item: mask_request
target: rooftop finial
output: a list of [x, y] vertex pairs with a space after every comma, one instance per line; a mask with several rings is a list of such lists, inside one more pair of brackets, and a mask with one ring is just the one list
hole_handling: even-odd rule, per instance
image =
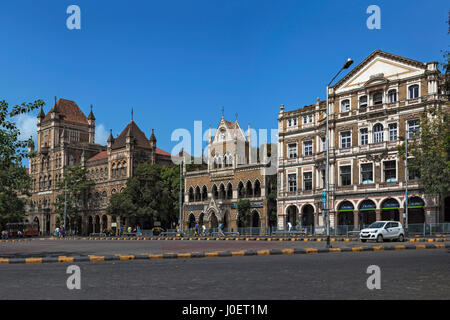
[[133, 108], [131, 108], [131, 121], [133, 121]]
[[223, 105], [221, 109], [222, 113], [222, 118], [224, 118], [224, 109]]

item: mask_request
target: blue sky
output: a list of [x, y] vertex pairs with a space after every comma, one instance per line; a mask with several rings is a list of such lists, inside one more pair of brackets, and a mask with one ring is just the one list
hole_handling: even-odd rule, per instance
[[[218, 124], [223, 106], [227, 120], [234, 120], [236, 112], [241, 126], [270, 129], [277, 127], [277, 114], [282, 103], [289, 110], [315, 102], [317, 97], [325, 99], [325, 86], [349, 56], [358, 64], [376, 48], [424, 62], [442, 60], [441, 50], [448, 49], [448, 1], [298, 1], [202, 0], [94, 1], [80, 0], [30, 1], [18, 0], [0, 2], [0, 36], [2, 47], [0, 51], [0, 98], [15, 104], [42, 98], [46, 103], [45, 112], [52, 107], [55, 96], [75, 101], [86, 114], [93, 103], [99, 140], [103, 141], [110, 128], [118, 135], [130, 120], [130, 109], [134, 108], [134, 119], [148, 137], [154, 127], [159, 147], [170, 152], [178, 142], [171, 141], [171, 133], [179, 127], [193, 131], [194, 120], [203, 120], [203, 130]], [[66, 8], [73, 3], [81, 8], [81, 30], [68, 30]], [[366, 25], [368, 5], [377, 4], [381, 10], [381, 30], [369, 30]], [[25, 116], [20, 122], [25, 135], [32, 131], [33, 121]]]

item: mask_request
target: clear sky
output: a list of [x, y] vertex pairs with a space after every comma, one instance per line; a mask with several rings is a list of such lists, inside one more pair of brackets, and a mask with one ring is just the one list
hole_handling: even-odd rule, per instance
[[[90, 104], [94, 106], [99, 142], [104, 142], [111, 128], [116, 136], [122, 131], [130, 120], [130, 109], [134, 108], [134, 120], [149, 137], [154, 127], [159, 147], [169, 152], [178, 142], [171, 141], [171, 134], [177, 127], [193, 131], [194, 121], [203, 121], [203, 131], [218, 125], [223, 105], [227, 120], [234, 120], [236, 112], [241, 126], [270, 129], [277, 127], [277, 114], [282, 103], [288, 110], [314, 103], [317, 97], [325, 99], [325, 86], [349, 56], [354, 59], [354, 66], [377, 49], [425, 62], [442, 60], [441, 50], [448, 49], [448, 1], [433, 0], [425, 1], [366, 1], [198, 0], [156, 0], [136, 1], [49, 0], [35, 1], [0, 1], [0, 98], [14, 104], [42, 99], [46, 102], [45, 113], [53, 106], [55, 96], [75, 101], [87, 116]], [[66, 25], [68, 5], [77, 4], [81, 10], [81, 30], [69, 30]], [[369, 30], [365, 22], [370, 16], [365, 9], [374, 4], [381, 8], [381, 29]], [[22, 116], [20, 124], [25, 136], [33, 131], [37, 110], [31, 119]]]

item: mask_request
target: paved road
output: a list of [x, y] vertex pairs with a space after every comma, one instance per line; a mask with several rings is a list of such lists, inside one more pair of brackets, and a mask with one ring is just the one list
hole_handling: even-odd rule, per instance
[[[450, 252], [446, 249], [434, 249], [432, 250], [416, 250], [346, 253], [331, 253], [311, 255], [291, 255], [190, 259], [77, 263], [81, 270], [81, 290], [68, 290], [66, 286], [68, 275], [66, 269], [70, 263], [0, 265], [0, 296], [4, 299], [236, 299], [240, 300], [251, 299], [448, 299], [450, 291]], [[381, 269], [381, 290], [367, 290], [366, 281], [369, 276], [366, 272], [369, 265], [378, 265]]]
[[[293, 242], [289, 241], [221, 241], [205, 241], [157, 240], [151, 241], [121, 240], [96, 240], [32, 240], [34, 241], [11, 243], [0, 243], [0, 258], [18, 258], [52, 256], [106, 255], [127, 254], [135, 255], [144, 254], [174, 253], [193, 252], [205, 252], [235, 250], [250, 250], [273, 249], [296, 248], [326, 248], [326, 242], [308, 241], [310, 242], [297, 241]], [[381, 245], [375, 242], [363, 243], [356, 241], [345, 242], [341, 241], [331, 243], [333, 247], [343, 247], [366, 246]], [[391, 246], [399, 243], [386, 242], [383, 245]]]

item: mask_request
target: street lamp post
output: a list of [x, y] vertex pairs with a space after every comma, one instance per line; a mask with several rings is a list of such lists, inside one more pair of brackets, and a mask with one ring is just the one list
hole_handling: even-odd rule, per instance
[[182, 230], [182, 173], [183, 165], [182, 167], [183, 161], [181, 157], [180, 166], [180, 184], [179, 201], [179, 231], [181, 234]]
[[408, 236], [408, 179], [409, 181], [408, 172], [408, 133], [406, 133], [405, 138], [405, 230], [406, 236]]
[[329, 185], [329, 87], [335, 79], [341, 72], [343, 69], [347, 69], [353, 62], [352, 58], [348, 58], [343, 67], [339, 71], [332, 79], [326, 87], [326, 188], [326, 192], [325, 196], [323, 200], [325, 202], [323, 208], [326, 215], [327, 235], [327, 248], [331, 248], [330, 239], [330, 228], [329, 205], [329, 192], [330, 194]]

